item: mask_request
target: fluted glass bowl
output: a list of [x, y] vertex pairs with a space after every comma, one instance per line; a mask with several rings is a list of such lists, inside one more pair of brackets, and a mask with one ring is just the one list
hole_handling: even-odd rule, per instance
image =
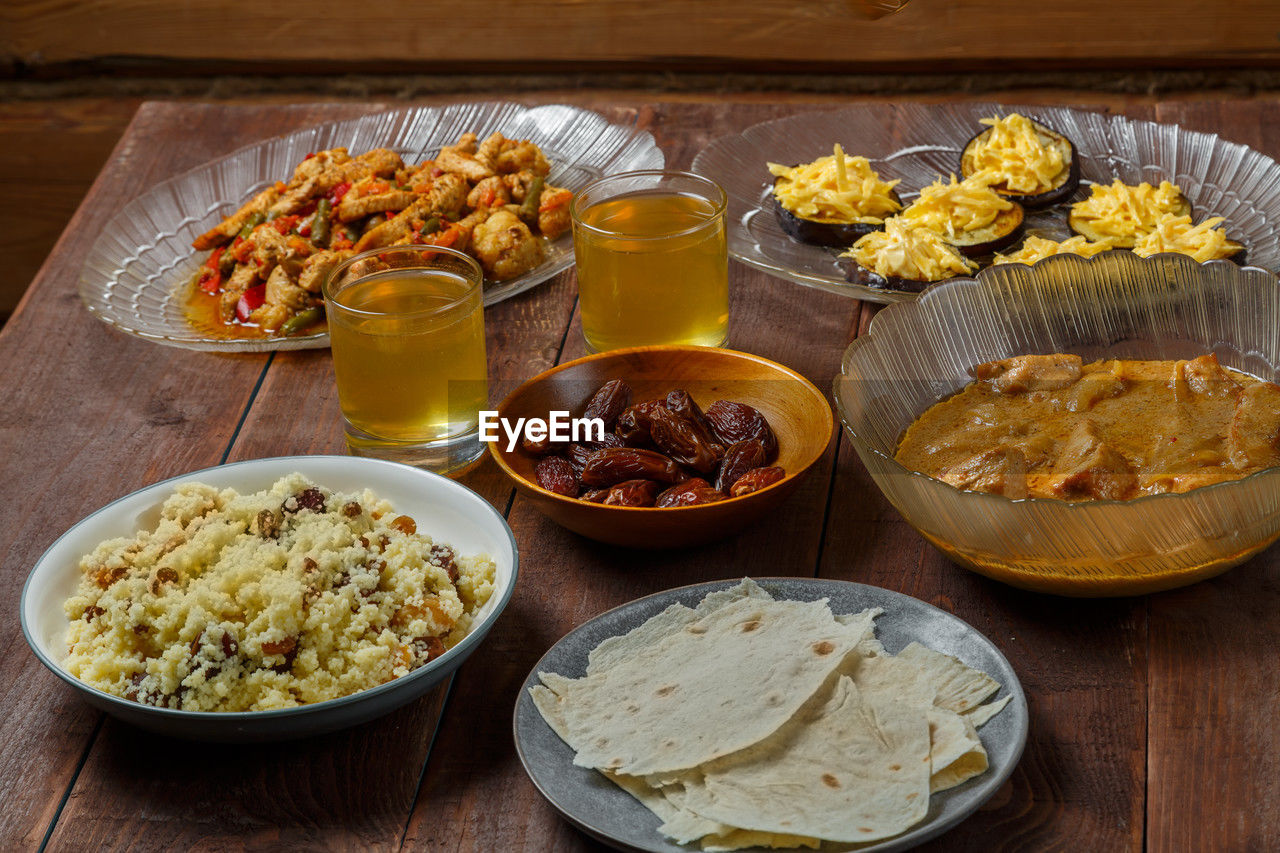
[[834, 388], [837, 410], [851, 441], [878, 487], [909, 523], [954, 562], [995, 579], [1028, 589], [1078, 596], [1132, 595], [1177, 587], [1220, 573], [1258, 553], [1280, 537], [1280, 467], [1180, 494], [1150, 495], [1126, 501], [1069, 502], [1040, 498], [1014, 499], [959, 489], [901, 466], [892, 456], [902, 433], [927, 407], [970, 383], [972, 365], [1021, 354], [1071, 352], [1084, 358], [1185, 359], [1211, 351], [1225, 365], [1273, 382], [1280, 380], [1280, 285], [1272, 273], [1219, 260], [1201, 265], [1183, 256], [1166, 254], [1143, 259], [1126, 252], [1108, 252], [1091, 259], [1057, 255], [1032, 266], [1013, 264], [988, 268], [976, 277], [932, 287], [917, 302], [892, 305], [875, 317], [868, 334], [850, 344]]

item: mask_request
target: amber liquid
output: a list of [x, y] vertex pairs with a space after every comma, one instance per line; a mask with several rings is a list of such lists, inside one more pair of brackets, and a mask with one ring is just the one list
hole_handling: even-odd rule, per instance
[[487, 405], [486, 355], [481, 295], [462, 276], [442, 271], [409, 269], [374, 274], [344, 287], [329, 304], [329, 330], [341, 408], [349, 423], [373, 436], [398, 441], [435, 441], [476, 429], [479, 411]]
[[676, 344], [720, 345], [726, 338], [728, 323], [727, 246], [724, 214], [705, 198], [657, 190], [630, 193], [593, 204], [580, 213], [581, 223], [611, 233], [603, 235], [574, 223], [574, 240], [583, 330], [588, 346], [596, 351], [643, 345]]

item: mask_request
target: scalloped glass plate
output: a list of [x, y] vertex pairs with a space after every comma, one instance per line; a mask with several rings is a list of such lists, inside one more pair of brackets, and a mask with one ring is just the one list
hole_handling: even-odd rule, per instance
[[1081, 164], [1082, 187], [1062, 204], [1027, 214], [1027, 232], [1059, 240], [1069, 236], [1065, 207], [1088, 195], [1088, 182], [1110, 183], [1116, 176], [1129, 183], [1169, 180], [1179, 185], [1192, 203], [1195, 222], [1214, 214], [1226, 218], [1225, 232], [1248, 248], [1248, 263], [1271, 270], [1280, 269], [1280, 163], [1244, 145], [1226, 141], [1213, 134], [1185, 130], [1177, 126], [1061, 107], [977, 103], [937, 105], [911, 104], [862, 106], [804, 114], [754, 125], [741, 133], [716, 139], [696, 156], [692, 170], [719, 181], [729, 197], [729, 253], [741, 262], [796, 283], [865, 300], [885, 303], [912, 300], [918, 295], [848, 283], [835, 259], [840, 250], [802, 244], [784, 234], [768, 202], [772, 180], [765, 162], [802, 163], [830, 154], [837, 141], [848, 154], [866, 156], [883, 179], [901, 179], [900, 194], [908, 204], [922, 186], [958, 170], [961, 149], [980, 127], [979, 119], [1017, 110], [1066, 135], [1075, 144]]
[[[85, 306], [100, 319], [133, 336], [188, 349], [233, 352], [320, 348], [328, 346], [327, 333], [287, 338], [212, 338], [200, 334], [185, 317], [182, 301], [184, 287], [206, 255], [191, 248], [191, 241], [272, 182], [286, 178], [307, 153], [342, 145], [357, 153], [377, 147], [390, 147], [411, 163], [418, 163], [468, 130], [482, 137], [496, 130], [540, 145], [553, 165], [549, 182], [575, 191], [607, 173], [663, 166], [666, 158], [649, 132], [637, 129], [633, 123], [616, 124], [591, 111], [567, 105], [526, 106], [508, 102], [483, 102], [444, 106], [403, 108], [339, 122], [330, 122], [250, 145], [160, 184], [124, 206], [108, 224], [91, 249], [81, 272], [79, 291]], [[484, 302], [488, 306], [524, 292], [573, 265], [572, 238], [567, 234], [546, 243], [547, 259], [535, 269], [515, 279], [486, 284]]]

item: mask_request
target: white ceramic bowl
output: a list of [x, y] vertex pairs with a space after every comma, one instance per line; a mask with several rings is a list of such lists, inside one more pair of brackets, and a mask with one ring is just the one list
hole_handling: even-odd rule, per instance
[[[20, 602], [21, 628], [34, 653], [53, 673], [81, 692], [89, 703], [122, 720], [162, 734], [209, 741], [246, 742], [293, 738], [323, 733], [365, 722], [418, 698], [457, 669], [483, 639], [511, 598], [517, 576], [518, 556], [513, 534], [500, 513], [475, 492], [445, 477], [400, 464], [349, 456], [298, 456], [245, 461], [197, 471], [151, 485], [108, 504], [71, 527], [42, 555], [27, 579]], [[294, 708], [255, 712], [192, 712], [141, 705], [92, 688], [63, 669], [67, 620], [62, 605], [79, 584], [79, 559], [106, 538], [129, 536], [158, 522], [160, 506], [180, 482], [196, 481], [245, 493], [265, 489], [281, 477], [295, 471], [334, 491], [354, 491], [367, 488], [416, 520], [418, 531], [447, 542], [464, 554], [486, 552], [496, 564], [495, 591], [477, 615], [472, 631], [456, 646], [429, 663], [391, 682], [346, 697]]]

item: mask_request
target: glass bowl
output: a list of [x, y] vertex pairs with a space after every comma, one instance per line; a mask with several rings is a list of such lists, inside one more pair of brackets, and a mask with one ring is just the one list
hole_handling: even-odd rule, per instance
[[1211, 351], [1225, 365], [1275, 383], [1280, 376], [1280, 287], [1272, 273], [1219, 260], [1201, 265], [1182, 255], [1162, 254], [1146, 259], [1115, 250], [1090, 259], [1057, 255], [1032, 266], [1013, 264], [988, 268], [976, 276], [929, 288], [919, 301], [888, 306], [847, 350], [834, 389], [837, 410], [852, 443], [879, 488], [906, 520], [952, 561], [987, 576], [1022, 588], [1075, 596], [1113, 596], [1145, 593], [1190, 584], [1241, 563], [1280, 538], [1280, 467], [1184, 493], [1146, 496], [1126, 501], [1069, 502], [1039, 498], [1016, 499], [962, 490], [904, 467], [892, 458], [901, 433], [931, 404], [970, 383], [972, 365], [1020, 354], [1071, 352], [1084, 358], [1185, 359]]

